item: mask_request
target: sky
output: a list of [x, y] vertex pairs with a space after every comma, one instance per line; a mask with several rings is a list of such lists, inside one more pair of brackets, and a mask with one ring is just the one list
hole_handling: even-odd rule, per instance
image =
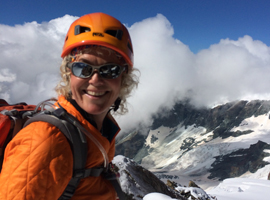
[[4, 98], [13, 103], [20, 101], [36, 104], [40, 101], [56, 95], [53, 90], [59, 79], [59, 67], [61, 63], [60, 55], [65, 35], [71, 23], [80, 16], [93, 12], [102, 12], [112, 15], [126, 25], [131, 35], [135, 54], [134, 67], [140, 70], [140, 85], [129, 100], [129, 113], [124, 117], [117, 118], [124, 131], [142, 121], [149, 126], [153, 114], [165, 108], [171, 108], [174, 102], [188, 97], [194, 105], [211, 107], [225, 102], [243, 99], [269, 99], [270, 95], [269, 89], [270, 81], [269, 77], [270, 65], [270, 29], [268, 23], [270, 16], [270, 1], [232, 0], [207, 0], [203, 1], [195, 0], [141, 1], [143, 0], [121, 2], [123, 1], [64, 1], [17, 1], [12, 0], [1, 2], [0, 13], [0, 47], [2, 55], [0, 61], [0, 98]]
[[12, 25], [28, 22], [37, 21], [38, 23], [47, 22], [51, 20], [68, 14], [74, 16], [81, 16], [93, 12], [104, 12], [115, 17], [124, 23], [130, 26], [134, 23], [150, 17], [154, 17], [159, 13], [163, 14], [170, 22], [174, 29], [174, 36], [190, 47], [191, 50], [196, 53], [200, 50], [207, 48], [214, 43], [218, 43], [220, 39], [230, 38], [235, 40], [246, 35], [250, 35], [253, 39], [262, 41], [269, 46], [270, 42], [269, 33], [270, 35], [270, 28], [268, 22], [270, 15], [269, 11], [270, 7], [270, 2], [266, 0], [174, 0], [131, 0], [124, 3], [118, 0], [114, 1], [107, 0], [103, 1], [94, 1], [82, 0], [72, 1], [68, 0], [64, 3], [60, 0], [41, 0], [37, 1], [29, 0], [10, 0], [1, 2], [0, 15], [0, 24]]

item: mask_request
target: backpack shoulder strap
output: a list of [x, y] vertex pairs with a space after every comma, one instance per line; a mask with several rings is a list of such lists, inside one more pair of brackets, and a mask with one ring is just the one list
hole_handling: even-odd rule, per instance
[[86, 161], [87, 157], [87, 142], [84, 134], [77, 128], [61, 116], [61, 112], [66, 112], [60, 108], [50, 112], [42, 112], [27, 120], [24, 126], [25, 127], [33, 122], [42, 121], [47, 122], [53, 125], [59, 129], [66, 137], [70, 145], [71, 149], [73, 153], [73, 176], [70, 181], [62, 195], [59, 199], [63, 200], [70, 199], [73, 195], [81, 179], [87, 177], [89, 173], [89, 170], [85, 170]]
[[86, 162], [87, 158], [87, 150], [88, 150], [86, 137], [84, 133], [82, 133], [80, 129], [75, 126], [75, 121], [74, 117], [67, 113], [64, 108], [61, 107], [53, 111], [42, 112], [27, 120], [24, 127], [28, 125], [33, 122], [40, 121], [48, 122], [58, 128], [66, 137], [70, 144], [73, 155], [73, 176], [70, 181], [65, 190], [59, 199], [60, 200], [67, 200], [71, 198], [74, 194], [77, 187], [81, 179], [91, 176], [97, 177], [101, 175], [106, 179], [110, 181], [114, 187], [117, 193], [120, 200], [126, 200], [125, 195], [122, 190], [115, 173], [111, 171], [104, 172], [104, 167], [100, 167], [85, 169]]

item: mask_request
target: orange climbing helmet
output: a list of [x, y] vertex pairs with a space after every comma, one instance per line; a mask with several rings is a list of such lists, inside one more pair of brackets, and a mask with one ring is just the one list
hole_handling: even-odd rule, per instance
[[72, 23], [66, 36], [61, 56], [63, 58], [69, 54], [75, 48], [80, 46], [89, 45], [98, 45], [106, 47], [114, 50], [123, 56], [129, 66], [133, 68], [133, 49], [131, 39], [129, 33], [127, 29], [120, 21], [113, 17], [109, 15], [102, 13], [91, 13], [93, 14], [88, 14], [81, 17]]

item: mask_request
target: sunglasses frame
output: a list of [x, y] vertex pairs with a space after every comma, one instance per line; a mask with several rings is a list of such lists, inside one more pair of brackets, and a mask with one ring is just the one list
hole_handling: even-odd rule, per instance
[[[69, 62], [67, 65], [67, 66], [71, 71], [73, 75], [79, 78], [86, 79], [92, 77], [95, 72], [97, 72], [102, 78], [107, 79], [115, 79], [119, 77], [125, 70], [126, 72], [127, 66], [128, 65], [121, 66], [120, 64], [112, 63], [108, 63], [101, 65], [97, 66], [91, 65], [87, 63], [83, 62]], [[82, 63], [86, 65], [91, 67], [92, 68], [92, 72], [89, 76], [85, 77], [76, 76], [73, 71], [73, 65], [76, 63]], [[120, 68], [120, 73], [115, 77], [111, 78], [107, 78], [102, 75], [100, 71], [100, 68], [104, 66], [108, 66], [106, 65], [119, 66]]]

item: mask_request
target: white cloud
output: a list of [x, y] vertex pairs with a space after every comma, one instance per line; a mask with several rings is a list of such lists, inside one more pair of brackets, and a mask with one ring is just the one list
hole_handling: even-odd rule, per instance
[[[174, 31], [172, 26], [165, 16], [158, 14], [157, 16], [135, 23], [129, 28], [133, 43], [135, 55], [135, 67], [141, 71], [140, 84], [138, 89], [129, 100], [131, 113], [118, 119], [124, 130], [140, 121], [151, 123], [151, 115], [156, 112], [162, 107], [171, 107], [175, 101], [189, 96], [194, 104], [211, 106], [233, 100], [258, 98], [265, 99], [270, 97], [270, 81], [268, 77], [270, 73], [270, 48], [261, 41], [254, 40], [248, 35], [242, 37], [237, 40], [221, 39], [219, 43], [211, 45], [209, 49], [205, 49], [196, 54], [192, 53], [186, 44], [181, 43], [181, 38], [174, 38]], [[0, 47], [2, 55], [0, 61], [0, 98], [5, 98], [11, 102], [25, 101], [29, 103], [35, 103], [55, 95], [53, 90], [59, 78], [59, 68], [61, 61], [60, 55], [65, 35], [70, 25], [77, 17], [67, 15], [63, 17], [39, 24], [34, 22], [13, 26], [0, 25]]]
[[260, 41], [255, 41], [249, 36], [244, 36], [243, 38], [239, 38], [238, 41], [233, 41], [228, 39], [222, 40], [217, 44], [212, 45], [209, 49], [200, 51], [196, 56], [196, 70], [197, 76], [196, 78], [197, 82], [195, 87], [193, 87], [194, 97], [193, 99], [196, 103], [204, 105], [210, 105], [216, 102], [222, 103], [221, 100], [233, 101], [234, 100], [245, 99], [252, 94], [260, 94], [264, 98], [269, 97], [270, 91], [267, 86], [270, 82], [268, 76], [270, 68], [270, 48]]
[[10, 70], [6, 68], [2, 68], [4, 69], [0, 69], [0, 82], [11, 82], [15, 81], [16, 78], [16, 74], [14, 74], [10, 73]]
[[56, 80], [56, 76], [59, 76], [59, 68], [61, 61], [60, 55], [66, 33], [70, 25], [77, 17], [67, 15], [63, 17], [39, 24], [36, 22], [26, 23], [22, 25], [17, 25], [13, 27], [0, 24], [0, 46], [2, 57], [0, 60], [0, 98], [6, 98], [11, 103], [19, 102], [23, 101], [35, 104], [54, 94], [53, 89], [58, 81]]

